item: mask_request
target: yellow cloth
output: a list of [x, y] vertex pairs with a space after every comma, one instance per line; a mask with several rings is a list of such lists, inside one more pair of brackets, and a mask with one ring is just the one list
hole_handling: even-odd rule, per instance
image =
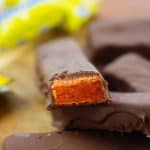
[[0, 75], [0, 88], [4, 86], [5, 86], [10, 83], [11, 80], [8, 78]]
[[7, 19], [5, 19], [5, 14], [1, 22], [0, 29], [0, 48], [11, 47], [19, 43], [21, 43], [27, 40], [33, 39], [35, 37], [41, 33], [39, 32], [44, 32], [53, 28], [58, 27], [62, 29], [70, 32], [74, 32], [80, 29], [82, 25], [86, 23], [90, 18], [92, 16], [96, 14], [96, 13], [99, 9], [99, 5], [97, 1], [98, 0], [44, 0], [38, 1], [40, 0], [35, 1], [31, 0], [26, 0], [26, 3], [23, 4], [13, 8], [13, 14], [12, 16], [10, 11], [10, 15], [8, 18], [9, 12], [6, 16]]

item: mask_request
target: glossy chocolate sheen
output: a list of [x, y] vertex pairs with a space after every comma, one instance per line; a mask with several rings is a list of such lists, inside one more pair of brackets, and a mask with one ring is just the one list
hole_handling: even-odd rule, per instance
[[128, 53], [118, 58], [104, 67], [103, 73], [105, 77], [109, 83], [110, 87], [109, 88], [114, 91], [130, 92], [149, 92], [150, 90], [150, 61], [137, 54], [133, 53]]
[[124, 136], [102, 132], [101, 133], [91, 132], [65, 132], [61, 133], [55, 133], [35, 134], [23, 134], [13, 135], [7, 138], [4, 143], [3, 146], [3, 150], [149, 150], [150, 148], [150, 140], [140, 135], [129, 135], [131, 136], [124, 135]]
[[78, 105], [86, 103], [92, 104], [94, 103], [98, 103], [106, 101], [110, 98], [108, 93], [107, 84], [101, 75], [97, 70], [87, 59], [83, 53], [82, 50], [76, 42], [76, 41], [71, 38], [67, 38], [66, 37], [55, 40], [52, 40], [52, 41], [41, 46], [38, 50], [38, 65], [40, 72], [42, 81], [47, 93], [51, 95], [52, 99], [51, 100], [53, 101], [50, 101], [52, 106], [57, 106]]
[[101, 130], [101, 129], [110, 131], [127, 132], [139, 131], [149, 136], [150, 128], [150, 93], [111, 93], [112, 101], [112, 102], [106, 104], [94, 105], [87, 106], [73, 107], [50, 109], [53, 115], [54, 125], [56, 127], [60, 130], [69, 129], [94, 129]]
[[149, 19], [145, 20], [125, 21], [106, 21], [98, 19], [100, 20], [96, 21], [95, 21], [90, 25], [89, 30], [89, 44], [91, 49], [89, 52], [92, 60], [96, 63], [106, 64], [107, 63], [111, 61], [115, 58], [119, 56], [124, 53], [131, 52], [136, 52], [141, 54], [148, 58], [150, 58], [150, 32], [149, 28], [150, 24], [150, 20]]

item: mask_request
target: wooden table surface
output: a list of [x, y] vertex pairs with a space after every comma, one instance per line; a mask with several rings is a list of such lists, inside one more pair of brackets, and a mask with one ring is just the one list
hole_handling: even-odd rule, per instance
[[45, 132], [54, 130], [52, 127], [51, 122], [52, 124], [52, 118], [50, 112], [47, 111], [45, 105], [46, 104], [44, 96], [43, 96], [38, 88], [38, 84], [37, 79], [35, 68], [36, 56], [36, 50], [33, 44], [26, 44], [28, 45], [17, 48], [12, 49], [5, 51], [0, 52], [0, 73], [6, 75], [14, 79], [14, 81], [11, 83], [10, 88], [14, 92], [2, 97], [1, 95], [0, 100], [0, 142], [1, 144], [5, 137], [11, 134], [17, 133], [40, 132]]

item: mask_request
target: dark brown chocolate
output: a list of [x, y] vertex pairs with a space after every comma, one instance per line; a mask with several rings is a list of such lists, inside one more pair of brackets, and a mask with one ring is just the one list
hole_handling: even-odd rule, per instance
[[147, 138], [142, 137], [144, 136], [133, 134], [135, 135], [124, 135], [124, 136], [102, 132], [98, 133], [94, 132], [65, 132], [61, 133], [55, 133], [35, 134], [23, 134], [13, 135], [7, 138], [4, 143], [3, 146], [3, 150], [149, 150], [150, 148], [150, 140]]
[[[110, 89], [114, 91], [118, 91], [120, 87], [120, 91], [123, 90], [127, 91], [131, 91], [131, 92], [135, 91], [139, 92], [150, 91], [150, 61], [147, 60], [141, 56], [137, 54], [133, 53], [129, 53], [122, 56], [121, 56], [109, 64], [105, 66], [104, 71], [104, 75], [107, 80], [109, 83]], [[127, 87], [128, 84], [128, 88], [123, 88], [125, 87], [123, 86]], [[119, 82], [121, 83], [119, 84], [115, 84]], [[111, 82], [112, 80], [112, 84]]]
[[100, 19], [97, 21], [95, 21], [90, 25], [89, 30], [89, 36], [90, 54], [91, 58], [94, 62], [96, 64], [106, 64], [111, 61], [115, 59], [117, 57], [125, 53], [130, 52], [135, 52], [139, 53], [148, 58], [150, 58], [150, 32], [149, 28], [150, 24], [150, 20], [149, 19], [145, 20], [125, 21], [105, 21]]
[[59, 38], [61, 39], [54, 40], [46, 44], [45, 44], [38, 49], [38, 57], [39, 55], [38, 62], [38, 67], [40, 71], [40, 75], [44, 86], [44, 88], [49, 95], [50, 93], [52, 98], [50, 100], [51, 106], [61, 106], [66, 105], [64, 106], [71, 105], [87, 104], [100, 103], [106, 101], [110, 98], [108, 93], [107, 84], [101, 75], [96, 69], [87, 59], [82, 52], [82, 51], [78, 44], [71, 38]]
[[112, 102], [106, 104], [94, 105], [87, 106], [73, 107], [50, 109], [52, 113], [54, 121], [54, 126], [58, 128], [60, 130], [69, 129], [90, 129], [114, 131], [123, 132], [129, 132], [138, 131], [143, 133], [149, 136], [150, 128], [150, 93], [111, 93], [112, 101]]

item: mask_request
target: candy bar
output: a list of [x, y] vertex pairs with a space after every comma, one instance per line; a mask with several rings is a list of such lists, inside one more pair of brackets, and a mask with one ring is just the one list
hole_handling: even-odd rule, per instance
[[3, 150], [149, 150], [150, 146], [150, 140], [147, 138], [142, 137], [144, 136], [136, 135], [136, 134], [128, 136], [127, 135], [121, 136], [121, 135], [105, 133], [87, 132], [63, 132], [61, 133], [55, 133], [35, 134], [23, 134], [13, 135], [7, 138], [4, 143], [3, 146]]
[[104, 0], [102, 4], [102, 8], [100, 12], [100, 18], [110, 20], [129, 20], [127, 21], [138, 19], [150, 18], [150, 4], [149, 0], [133, 0], [135, 1], [127, 0]]
[[[149, 42], [147, 42], [144, 46], [143, 44], [144, 40], [149, 39], [148, 31], [149, 33], [149, 27], [148, 23], [144, 23], [143, 20], [147, 20], [149, 23], [150, 13], [150, 5], [149, 1], [135, 0], [136, 1], [126, 0], [105, 0], [102, 4], [102, 8], [97, 18], [90, 24], [89, 31], [89, 42], [88, 42], [91, 48], [90, 53], [91, 54], [89, 54], [94, 62], [99, 65], [99, 63], [104, 64], [112, 60], [119, 55], [126, 52], [127, 51], [132, 51], [136, 49], [138, 51], [145, 53], [147, 53], [147, 45], [149, 48]], [[130, 40], [132, 40], [133, 44], [129, 47]], [[141, 22], [141, 25], [137, 25], [136, 21], [137, 22]], [[135, 28], [131, 26], [139, 26], [134, 29]], [[145, 28], [146, 31], [141, 32]], [[139, 41], [136, 41], [138, 37]], [[143, 35], [145, 34], [145, 38]], [[146, 38], [147, 34], [148, 38]], [[104, 21], [105, 23], [102, 22]], [[144, 27], [147, 26], [146, 28]]]
[[123, 133], [127, 132], [130, 133], [136, 131], [141, 132], [149, 136], [150, 132], [150, 109], [149, 111], [150, 103], [150, 93], [111, 93], [112, 101], [113, 102], [98, 105], [94, 105], [75, 107], [64, 107], [53, 109], [48, 108], [52, 113], [54, 121], [53, 125], [59, 129], [60, 130], [69, 129], [87, 129], [115, 131]]
[[110, 98], [108, 93], [107, 84], [101, 75], [96, 69], [86, 58], [82, 52], [81, 48], [78, 45], [73, 39], [67, 38], [63, 38], [56, 40], [52, 41], [49, 43], [42, 46], [38, 49], [38, 65], [40, 77], [42, 81], [42, 84], [45, 90], [49, 97], [53, 97], [51, 98], [50, 99], [51, 106], [74, 105], [99, 103], [107, 101]]
[[[117, 59], [109, 64], [104, 68], [104, 73], [105, 77], [110, 84], [110, 89], [114, 91], [120, 88], [124, 87], [123, 84], [126, 85], [128, 85], [129, 89], [127, 88], [126, 87], [126, 91], [141, 91], [139, 92], [148, 91], [146, 92], [150, 91], [150, 61], [147, 60], [138, 54], [130, 53], [131, 54], [126, 54], [122, 56], [121, 56]], [[119, 85], [116, 84], [117, 80], [122, 83], [122, 87], [120, 83]], [[112, 84], [111, 82], [112, 80]]]
[[139, 53], [148, 58], [150, 58], [150, 31], [149, 29], [150, 23], [149, 19], [145, 20], [125, 21], [103, 21], [99, 19], [99, 20], [92, 23], [89, 28], [89, 44], [91, 49], [90, 52], [91, 59], [97, 64], [105, 64], [113, 60], [117, 57], [124, 53], [131, 52], [135, 52]]

